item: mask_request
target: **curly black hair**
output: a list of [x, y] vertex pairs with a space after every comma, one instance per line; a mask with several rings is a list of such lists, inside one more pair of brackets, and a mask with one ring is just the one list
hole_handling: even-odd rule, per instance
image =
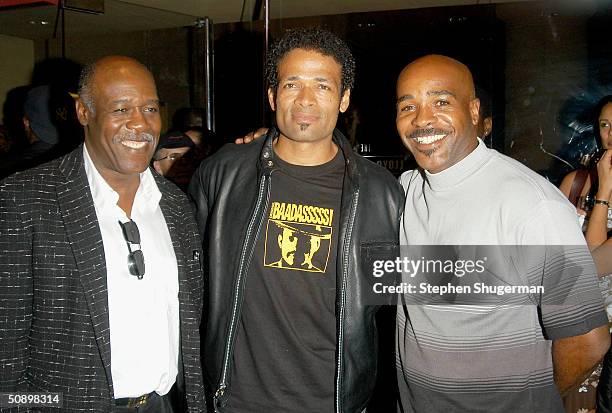
[[266, 61], [266, 78], [269, 88], [275, 89], [278, 85], [278, 65], [283, 58], [290, 52], [295, 49], [299, 49], [312, 50], [335, 59], [342, 66], [342, 94], [345, 90], [353, 88], [355, 72], [355, 60], [347, 44], [333, 33], [319, 27], [308, 27], [288, 30], [286, 34], [277, 42], [274, 45], [268, 54]]

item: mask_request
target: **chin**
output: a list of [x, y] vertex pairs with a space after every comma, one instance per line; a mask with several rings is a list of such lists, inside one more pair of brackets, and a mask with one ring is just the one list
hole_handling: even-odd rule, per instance
[[436, 173], [440, 172], [445, 169], [445, 162], [441, 162], [441, 161], [437, 159], [433, 159], [425, 155], [421, 155], [416, 158], [416, 162], [421, 168], [426, 170], [431, 173]]

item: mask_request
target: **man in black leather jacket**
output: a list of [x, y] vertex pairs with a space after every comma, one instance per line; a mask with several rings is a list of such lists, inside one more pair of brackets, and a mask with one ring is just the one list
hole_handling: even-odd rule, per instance
[[372, 255], [393, 257], [398, 241], [399, 218], [403, 208], [403, 195], [398, 183], [385, 169], [353, 153], [348, 141], [335, 129], [338, 113], [347, 110], [353, 79], [354, 61], [347, 46], [331, 33], [317, 28], [293, 30], [280, 41], [268, 57], [268, 97], [278, 125], [266, 137], [248, 145], [229, 145], [201, 164], [190, 185], [190, 192], [198, 206], [197, 217], [204, 244], [208, 291], [203, 339], [205, 375], [215, 410], [220, 412], [275, 411], [362, 412], [366, 407], [374, 386], [377, 367], [377, 332], [374, 317], [378, 307], [367, 299], [373, 283], [372, 270], [361, 258]]

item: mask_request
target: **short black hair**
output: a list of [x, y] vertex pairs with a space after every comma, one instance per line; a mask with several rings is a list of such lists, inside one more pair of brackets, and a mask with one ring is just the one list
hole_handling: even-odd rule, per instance
[[95, 108], [93, 96], [93, 79], [95, 74], [96, 66], [96, 62], [91, 62], [84, 66], [80, 74], [79, 78], [78, 91], [78, 95], [90, 112], [95, 113]]
[[290, 29], [279, 41], [275, 43], [269, 52], [266, 61], [266, 78], [269, 88], [275, 89], [278, 85], [278, 64], [287, 54], [295, 49], [311, 50], [333, 58], [341, 65], [342, 71], [342, 88], [341, 93], [348, 89], [352, 89], [354, 84], [355, 64], [354, 58], [347, 44], [337, 36], [329, 31], [318, 27], [301, 28]]

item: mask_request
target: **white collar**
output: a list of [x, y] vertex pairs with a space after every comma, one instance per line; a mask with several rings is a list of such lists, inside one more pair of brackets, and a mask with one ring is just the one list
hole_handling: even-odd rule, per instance
[[[105, 210], [109, 208], [115, 208], [119, 199], [119, 195], [105, 180], [101, 175], [95, 166], [88, 152], [86, 143], [83, 147], [84, 166], [95, 206], [101, 210]], [[140, 179], [139, 186], [134, 201], [133, 208], [139, 208], [153, 210], [157, 207], [162, 195], [158, 188], [153, 176], [149, 168], [140, 173]]]
[[440, 172], [436, 173], [432, 173], [425, 171], [427, 181], [432, 190], [437, 191], [442, 191], [446, 189], [454, 187], [472, 175], [482, 167], [492, 156], [489, 150], [480, 138], [478, 138], [478, 144], [476, 148], [464, 158], [455, 164]]

